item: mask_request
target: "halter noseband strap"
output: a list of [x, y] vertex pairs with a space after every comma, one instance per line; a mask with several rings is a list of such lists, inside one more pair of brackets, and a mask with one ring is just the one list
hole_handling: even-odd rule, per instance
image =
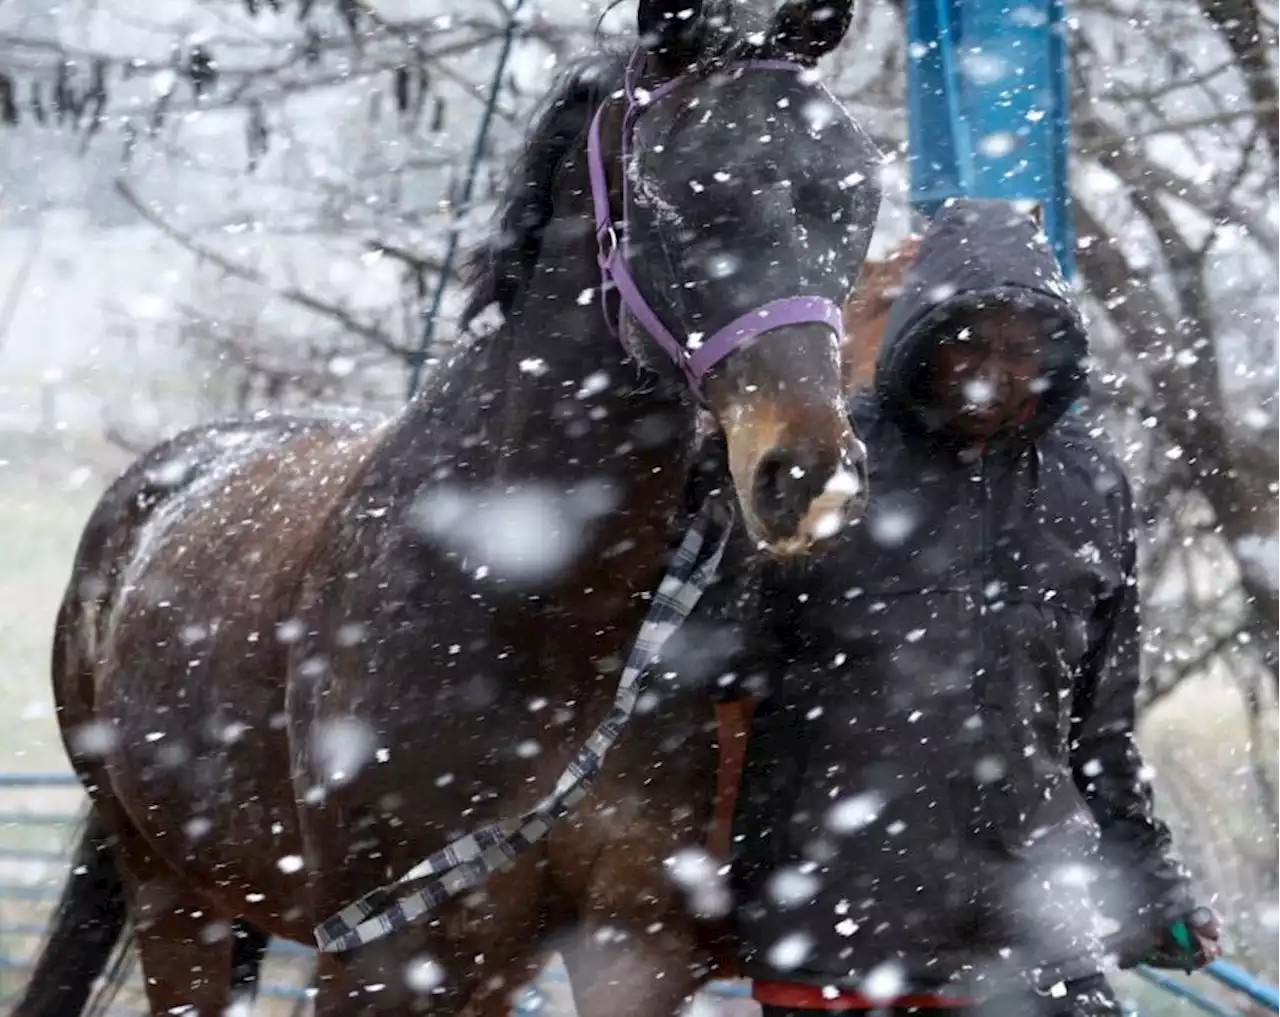
[[[624, 81], [624, 93], [627, 103], [621, 131], [622, 195], [621, 235], [614, 228], [600, 129], [606, 104], [599, 106], [589, 126], [587, 156], [602, 285], [602, 300], [610, 283], [617, 290], [620, 300], [618, 327], [620, 334], [624, 315], [629, 312], [682, 371], [694, 393], [703, 400], [702, 383], [707, 372], [730, 354], [759, 335], [783, 326], [819, 323], [842, 335], [842, 310], [832, 301], [822, 296], [797, 296], [774, 300], [745, 313], [698, 344], [680, 342], [668, 330], [640, 292], [627, 265], [630, 144], [636, 121], [642, 112], [675, 90], [685, 79], [680, 76], [661, 85], [641, 101], [636, 94], [632, 75], [643, 62], [643, 52], [637, 49], [628, 65]], [[740, 66], [752, 70], [801, 70], [800, 66], [789, 61], [760, 59], [741, 62]]]

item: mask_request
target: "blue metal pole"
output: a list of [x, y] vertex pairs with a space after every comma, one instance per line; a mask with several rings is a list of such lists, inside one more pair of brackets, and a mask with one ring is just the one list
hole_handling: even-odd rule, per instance
[[34, 772], [30, 773], [0, 773], [0, 788], [78, 788], [82, 786], [77, 776], [71, 773], [48, 773]]
[[959, 91], [951, 0], [909, 0], [906, 8], [908, 69], [907, 80], [909, 165], [911, 180], [911, 201], [918, 211], [930, 216], [945, 198], [974, 192], [973, 149]]
[[527, 0], [515, 0], [509, 12], [500, 52], [475, 140], [470, 163], [461, 194], [454, 206], [446, 249], [432, 303], [425, 314], [419, 346], [410, 359], [410, 376], [406, 398], [412, 398], [420, 383], [429, 348], [460, 244], [459, 236], [461, 219], [470, 209], [476, 181], [483, 158], [501, 87], [502, 78], [509, 60], [517, 30], [519, 13]]
[[1045, 211], [1045, 226], [1065, 277], [1074, 280], [1076, 273], [1074, 215], [1072, 208], [1069, 171], [1070, 161], [1070, 98], [1068, 64], [1068, 27], [1065, 11], [1065, 0], [1051, 0], [1049, 7], [1050, 19], [1049, 25], [1048, 70], [1051, 99], [1048, 108], [1050, 127], [1049, 145], [1051, 162], [1049, 199]]
[[906, 0], [910, 198], [917, 212], [930, 217], [946, 198], [969, 197], [1034, 201], [1041, 205], [1044, 227], [1066, 276], [1074, 275], [1074, 239], [1069, 192], [1069, 114], [1064, 0], [1025, 0], [1013, 5], [1006, 0]]
[[1196, 1009], [1213, 1017], [1241, 1017], [1236, 1011], [1212, 1000], [1167, 975], [1144, 966], [1139, 966], [1133, 970], [1142, 979], [1156, 986], [1166, 993], [1187, 1002]]

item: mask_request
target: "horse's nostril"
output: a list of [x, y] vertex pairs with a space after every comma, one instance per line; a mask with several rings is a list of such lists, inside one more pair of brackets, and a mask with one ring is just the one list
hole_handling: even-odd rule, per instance
[[770, 452], [762, 458], [757, 468], [753, 488], [754, 508], [758, 519], [776, 535], [790, 535], [794, 533], [809, 506], [821, 493], [831, 469], [823, 470], [819, 456], [811, 450], [779, 448]]

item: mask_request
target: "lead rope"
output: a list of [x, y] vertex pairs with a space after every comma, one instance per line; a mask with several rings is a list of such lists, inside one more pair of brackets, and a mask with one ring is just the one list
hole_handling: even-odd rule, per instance
[[651, 599], [651, 605], [627, 659], [611, 709], [570, 761], [550, 794], [523, 815], [483, 826], [439, 850], [392, 883], [370, 892], [315, 928], [315, 937], [320, 952], [340, 953], [374, 941], [417, 920], [451, 898], [482, 883], [494, 873], [510, 868], [519, 856], [547, 836], [553, 825], [582, 801], [600, 772], [607, 752], [621, 735], [640, 697], [649, 687], [663, 648], [716, 579], [735, 517], [731, 505], [709, 497], [697, 512]]

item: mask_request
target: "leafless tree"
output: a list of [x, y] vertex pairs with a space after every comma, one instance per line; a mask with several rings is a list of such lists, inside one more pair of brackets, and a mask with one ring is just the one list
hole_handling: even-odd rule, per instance
[[[115, 16], [132, 31], [136, 49], [119, 48], [119, 36], [42, 31], [0, 20], [0, 120], [77, 129], [88, 146], [120, 145], [120, 196], [201, 266], [189, 302], [174, 309], [173, 338], [199, 347], [225, 378], [219, 408], [340, 398], [395, 403], [421, 335], [420, 313], [439, 286], [449, 230], [469, 236], [488, 211], [498, 173], [550, 72], [589, 40], [601, 10], [550, 0], [517, 22], [516, 59], [498, 83], [493, 132], [478, 166], [480, 185], [472, 208], [458, 206], [500, 40], [511, 27], [506, 0], [481, 0], [463, 10], [397, 20], [366, 0], [192, 0], [182, 15]], [[1080, 285], [1095, 335], [1095, 382], [1089, 406], [1123, 449], [1147, 514], [1144, 552], [1146, 704], [1161, 704], [1190, 682], [1235, 689], [1246, 728], [1239, 764], [1253, 820], [1195, 841], [1221, 884], [1229, 856], [1240, 892], [1275, 894], [1277, 638], [1277, 310], [1277, 12], [1275, 0], [1070, 0], [1073, 174]], [[865, 0], [850, 40], [829, 71], [837, 90], [890, 154], [889, 204], [902, 223], [905, 87], [900, 0]], [[1185, 753], [1166, 776], [1184, 809], [1211, 808], [1216, 788], [1202, 785]], [[354, 300], [349, 267], [377, 265], [396, 276], [374, 299]], [[1256, 915], [1239, 940], [1274, 958], [1274, 918]], [[257, 264], [245, 240], [305, 253], [310, 257]], [[451, 341], [448, 299], [439, 341]]]

